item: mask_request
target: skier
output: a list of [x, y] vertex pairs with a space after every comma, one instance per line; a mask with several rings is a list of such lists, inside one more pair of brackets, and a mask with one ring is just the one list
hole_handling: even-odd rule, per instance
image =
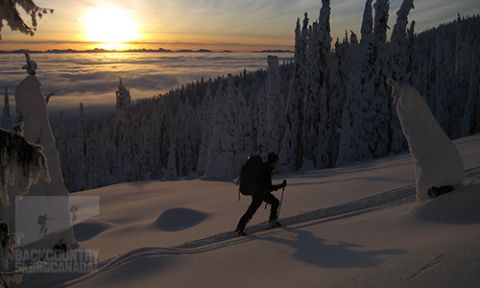
[[268, 156], [268, 161], [263, 163], [262, 164], [262, 168], [257, 178], [257, 189], [252, 195], [252, 201], [246, 212], [244, 213], [239, 222], [235, 231], [241, 236], [247, 235], [244, 231], [247, 224], [264, 201], [269, 204], [271, 204], [271, 209], [269, 221], [269, 228], [274, 228], [282, 226], [278, 220], [278, 214], [277, 216], [280, 201], [270, 193], [287, 186], [287, 181], [285, 180], [280, 184], [276, 185], [272, 185], [272, 172], [278, 163], [279, 158], [278, 155], [272, 152]]

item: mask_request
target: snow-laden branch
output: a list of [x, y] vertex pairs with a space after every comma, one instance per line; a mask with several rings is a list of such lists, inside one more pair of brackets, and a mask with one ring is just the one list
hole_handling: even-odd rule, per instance
[[[40, 7], [35, 4], [32, 0], [2, 0], [0, 3], [0, 41], [1, 39], [1, 33], [3, 26], [3, 21], [6, 21], [7, 26], [13, 31], [18, 31], [24, 34], [32, 36], [34, 35], [38, 24], [37, 17], [41, 18], [44, 14], [53, 13], [54, 10]], [[31, 26], [27, 25], [24, 20], [21, 16], [18, 8], [22, 8], [25, 12], [30, 18], [31, 22]]]
[[41, 179], [50, 182], [46, 159], [42, 151], [42, 147], [31, 143], [27, 142], [25, 138], [11, 131], [0, 129], [0, 199], [4, 207], [10, 206], [10, 202], [8, 190], [9, 185], [16, 186], [18, 196], [24, 195], [28, 193], [30, 187]]

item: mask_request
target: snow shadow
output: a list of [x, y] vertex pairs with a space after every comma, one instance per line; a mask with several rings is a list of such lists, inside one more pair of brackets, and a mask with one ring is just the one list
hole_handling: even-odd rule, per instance
[[392, 256], [406, 254], [407, 250], [397, 249], [376, 250], [364, 251], [360, 250], [363, 246], [342, 242], [335, 242], [319, 238], [307, 231], [303, 230], [288, 228], [284, 229], [295, 234], [297, 239], [291, 240], [272, 236], [262, 237], [258, 237], [258, 240], [262, 240], [269, 241], [285, 245], [296, 249], [294, 256], [297, 260], [317, 267], [328, 268], [344, 268], [367, 267], [374, 267], [380, 265], [386, 260], [382, 257], [392, 255]]
[[74, 225], [73, 227], [74, 235], [76, 240], [81, 242], [86, 241], [95, 237], [99, 234], [109, 229], [114, 226], [109, 223], [96, 220], [88, 220]]
[[371, 172], [377, 170], [382, 170], [392, 168], [396, 168], [404, 166], [410, 166], [413, 164], [410, 160], [410, 154], [399, 154], [387, 158], [390, 160], [403, 160], [403, 158], [408, 157], [408, 159], [402, 162], [390, 164], [382, 162], [382, 159], [362, 161], [358, 162], [350, 163], [333, 168], [318, 170], [314, 170], [306, 171], [299, 175], [297, 174], [285, 174], [286, 176], [298, 178], [315, 178], [325, 176], [354, 174], [364, 172]]
[[190, 228], [199, 224], [205, 220], [208, 216], [208, 214], [203, 212], [191, 209], [183, 208], [174, 208], [163, 211], [157, 219], [152, 225], [154, 227], [164, 231], [171, 232], [178, 231]]
[[410, 212], [410, 217], [415, 221], [421, 220], [426, 221], [460, 225], [475, 224], [480, 223], [480, 184], [475, 184], [473, 185], [468, 185], [457, 190], [434, 199], [426, 201], [420, 204]]
[[289, 183], [289, 186], [294, 187], [300, 186], [319, 185], [324, 185], [328, 184], [341, 183], [357, 181], [388, 182], [395, 182], [400, 184], [407, 185], [411, 183], [412, 182], [411, 180], [397, 179], [390, 177], [372, 177], [366, 176], [364, 177], [354, 177], [335, 180], [316, 181], [314, 182], [305, 182]]

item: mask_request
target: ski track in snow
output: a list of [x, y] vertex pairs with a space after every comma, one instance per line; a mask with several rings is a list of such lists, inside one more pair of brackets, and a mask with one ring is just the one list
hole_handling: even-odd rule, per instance
[[[114, 258], [106, 260], [99, 264], [99, 269], [94, 272], [72, 280], [69, 285], [79, 283], [100, 273], [111, 271], [117, 267], [120, 267], [126, 263], [140, 259], [163, 255], [164, 256], [185, 255], [202, 253], [248, 242], [256, 239], [256, 237], [246, 236], [240, 237], [234, 232], [225, 232], [205, 238], [184, 243], [180, 245], [169, 248], [153, 247], [145, 247], [133, 250]], [[415, 201], [416, 190], [414, 184], [410, 184], [371, 196], [334, 206], [320, 209], [282, 219], [282, 224], [290, 226], [318, 220], [330, 221], [365, 213], [384, 208], [400, 205], [406, 203]], [[267, 224], [263, 223], [251, 227], [247, 230], [248, 234], [267, 235], [281, 232], [282, 228], [269, 230], [265, 230]], [[406, 280], [412, 280], [422, 273], [444, 260], [444, 255], [442, 254], [420, 268]], [[480, 176], [480, 165], [472, 168], [465, 170], [464, 177], [469, 177]]]
[[[409, 202], [415, 201], [416, 189], [414, 184], [410, 184], [384, 192], [375, 195], [334, 206], [320, 209], [282, 219], [282, 223], [289, 226], [301, 223], [349, 214], [362, 211], [366, 212], [386, 207], [398, 205]], [[185, 243], [174, 247], [178, 249], [193, 249], [206, 248], [211, 245], [220, 243], [237, 237], [235, 232], [226, 232], [205, 238]], [[262, 223], [251, 227], [247, 230], [248, 234], [256, 233], [265, 230], [266, 224]], [[480, 173], [480, 166], [465, 170], [465, 177], [471, 177]], [[224, 247], [225, 245], [220, 246]]]
[[407, 280], [412, 280], [416, 278], [421, 274], [426, 271], [440, 263], [444, 260], [444, 254], [442, 254], [433, 259], [428, 263], [419, 268], [416, 272], [407, 278]]

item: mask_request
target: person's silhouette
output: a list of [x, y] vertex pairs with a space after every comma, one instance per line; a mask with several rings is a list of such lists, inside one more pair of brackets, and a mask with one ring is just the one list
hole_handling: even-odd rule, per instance
[[283, 226], [278, 222], [278, 210], [280, 201], [270, 193], [284, 187], [288, 184], [285, 179], [280, 185], [272, 185], [272, 172], [277, 164], [279, 159], [278, 155], [272, 152], [268, 156], [268, 161], [263, 163], [261, 171], [257, 178], [257, 188], [255, 192], [252, 196], [252, 201], [246, 212], [242, 216], [237, 226], [236, 231], [239, 235], [247, 235], [244, 231], [248, 222], [253, 216], [262, 203], [265, 202], [271, 205], [271, 209], [269, 221], [269, 227], [272, 228]]
[[41, 226], [40, 227], [39, 235], [46, 235], [48, 231], [46, 224], [47, 220], [53, 220], [53, 218], [48, 218], [47, 214], [46, 213], [42, 215], [39, 215], [38, 217], [37, 224]]

